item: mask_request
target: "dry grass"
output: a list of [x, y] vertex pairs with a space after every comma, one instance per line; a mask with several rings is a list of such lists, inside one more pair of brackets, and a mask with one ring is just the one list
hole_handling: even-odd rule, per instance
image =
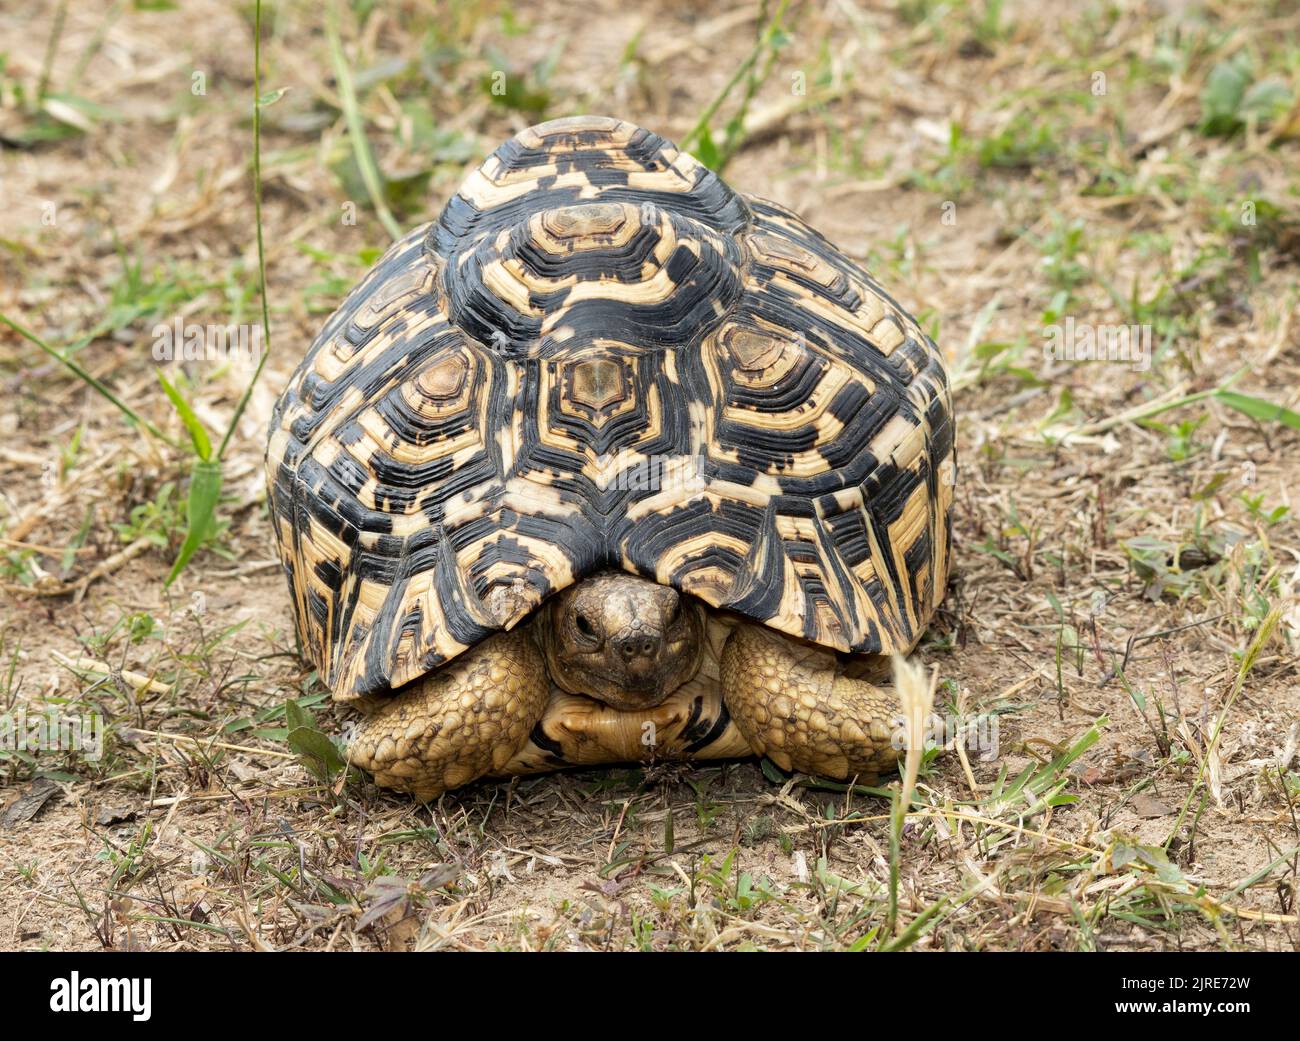
[[[326, 694], [297, 659], [265, 509], [260, 460], [271, 402], [315, 330], [388, 239], [361, 174], [317, 4], [268, 6], [262, 89], [288, 91], [263, 109], [263, 209], [274, 353], [226, 452], [220, 532], [168, 589], [162, 584], [184, 536], [189, 450], [129, 428], [115, 408], [18, 335], [0, 328], [0, 710], [102, 712], [112, 732], [104, 757], [0, 755], [0, 948], [633, 948], [1292, 949], [1297, 945], [1299, 540], [1288, 497], [1300, 478], [1296, 430], [1214, 390], [1240, 369], [1231, 391], [1299, 409], [1300, 17], [1290, 3], [1096, 4], [1066, 15], [1037, 4], [795, 3], [730, 94], [723, 90], [754, 49], [759, 12], [745, 4], [700, 18], [690, 3], [392, 4], [340, 10], [339, 33], [387, 205], [403, 228], [430, 217], [469, 167], [506, 135], [543, 117], [586, 111], [616, 113], [724, 158], [733, 185], [793, 206], [871, 269], [945, 346], [960, 393], [956, 578], [921, 655], [939, 668], [942, 712], [998, 715], [1000, 755], [926, 756], [906, 821], [891, 828], [889, 800], [744, 764], [598, 771], [474, 786], [425, 808], [363, 784], [322, 784], [285, 741], [290, 724], [338, 731]], [[252, 10], [215, 1], [161, 11], [105, 2], [0, 14], [0, 310], [72, 356], [181, 446], [189, 438], [150, 370], [154, 323], [260, 321], [251, 179]], [[1150, 369], [1045, 358], [1043, 327], [1068, 316], [1080, 323], [1151, 326], [1157, 351]], [[250, 379], [247, 369], [196, 364], [179, 383], [198, 420], [220, 435]]]

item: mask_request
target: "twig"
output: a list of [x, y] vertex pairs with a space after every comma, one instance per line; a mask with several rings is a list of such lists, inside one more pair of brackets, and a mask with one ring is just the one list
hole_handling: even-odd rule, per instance
[[86, 673], [101, 673], [107, 677], [120, 677], [137, 692], [142, 691], [159, 694], [165, 694], [171, 691], [171, 686], [144, 674], [130, 670], [117, 669], [106, 663], [92, 659], [84, 659], [76, 662], [58, 651], [51, 651], [51, 658], [75, 672]]
[[199, 739], [183, 735], [132, 727], [129, 732], [185, 744], [190, 744], [205, 748], [216, 748], [290, 760], [297, 760], [297, 754], [275, 750], [239, 745], [208, 739]]

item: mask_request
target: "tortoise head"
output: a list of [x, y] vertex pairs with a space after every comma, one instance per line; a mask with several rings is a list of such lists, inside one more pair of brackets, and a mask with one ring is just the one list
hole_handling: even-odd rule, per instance
[[701, 608], [682, 599], [675, 589], [626, 573], [605, 572], [570, 587], [549, 603], [542, 638], [552, 680], [567, 692], [587, 695], [618, 709], [642, 709], [657, 706], [699, 670], [704, 648]]

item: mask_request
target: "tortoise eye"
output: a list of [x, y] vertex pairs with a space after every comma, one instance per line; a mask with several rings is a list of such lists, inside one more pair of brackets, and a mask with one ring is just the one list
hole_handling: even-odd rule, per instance
[[575, 625], [579, 632], [584, 636], [590, 638], [596, 638], [596, 632], [595, 627], [589, 617], [584, 613], [576, 613], [575, 620]]

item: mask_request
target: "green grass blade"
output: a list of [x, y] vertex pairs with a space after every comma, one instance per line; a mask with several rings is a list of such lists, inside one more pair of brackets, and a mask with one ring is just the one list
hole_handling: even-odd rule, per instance
[[912, 946], [920, 937], [924, 929], [940, 912], [949, 906], [949, 898], [941, 897], [923, 911], [914, 919], [895, 937], [882, 943], [879, 949], [882, 953], [887, 952], [905, 950]]
[[899, 910], [898, 896], [901, 873], [901, 834], [906, 815], [899, 792], [895, 789], [891, 794], [889, 845], [889, 871], [886, 934], [891, 937], [895, 935]]
[[262, 314], [263, 348], [253, 375], [241, 396], [217, 451], [216, 460], [221, 460], [260, 378], [270, 350], [269, 307], [266, 280], [266, 270], [262, 210], [261, 156], [260, 148], [261, 108], [276, 102], [283, 92], [272, 92], [264, 98], [261, 93], [260, 62], [262, 11], [261, 0], [256, 0], [255, 7], [253, 141], [253, 182], [259, 286]]
[[188, 403], [175, 387], [167, 379], [160, 369], [157, 374], [166, 395], [173, 405], [190, 435], [197, 456], [204, 461], [211, 458], [211, 444], [206, 431]]
[[327, 33], [338, 90], [355, 158], [372, 204], [382, 224], [394, 240], [401, 238], [401, 230], [384, 200], [382, 182], [377, 166], [370, 150], [359, 108], [352, 78], [343, 49], [338, 29], [337, 4], [331, 2], [327, 19]]
[[1292, 429], [1300, 430], [1300, 415], [1285, 407], [1263, 399], [1218, 388], [1214, 394], [1215, 398], [1233, 409], [1261, 422], [1279, 422]]
[[[764, 53], [771, 45], [773, 32], [785, 13], [789, 0], [781, 0], [776, 14], [767, 19], [767, 3], [761, 6], [758, 38], [751, 50], [722, 89], [708, 105], [691, 131], [680, 143], [681, 149], [699, 151], [696, 157], [719, 173], [738, 148], [740, 134], [743, 130], [743, 120], [749, 103], [757, 89], [759, 81], [754, 78], [755, 67]], [[710, 133], [710, 125], [714, 116], [734, 90], [747, 77], [751, 78], [741, 110], [735, 118], [740, 120], [740, 126], [727, 134], [720, 149]]]
[[1278, 867], [1288, 861], [1300, 851], [1300, 845], [1295, 845], [1268, 864], [1258, 870], [1230, 890], [1224, 900], [1229, 901], [1238, 896], [1247, 889], [1259, 883], [1265, 879]]
[[119, 409], [132, 424], [145, 430], [163, 442], [174, 447], [180, 447], [176, 441], [164, 433], [151, 422], [140, 415], [76, 362], [67, 357], [20, 324], [0, 311], [0, 321], [37, 346], [49, 356], [68, 369], [89, 386]]
[[54, 59], [63, 33], [68, 5], [67, 0], [61, 0], [56, 10], [53, 24], [50, 35], [47, 39], [36, 95], [38, 101], [42, 101], [48, 92]]
[[165, 582], [165, 586], [170, 586], [194, 554], [215, 528], [215, 514], [222, 484], [221, 464], [217, 461], [196, 459], [191, 472], [191, 480], [187, 502], [187, 532], [179, 553]]

